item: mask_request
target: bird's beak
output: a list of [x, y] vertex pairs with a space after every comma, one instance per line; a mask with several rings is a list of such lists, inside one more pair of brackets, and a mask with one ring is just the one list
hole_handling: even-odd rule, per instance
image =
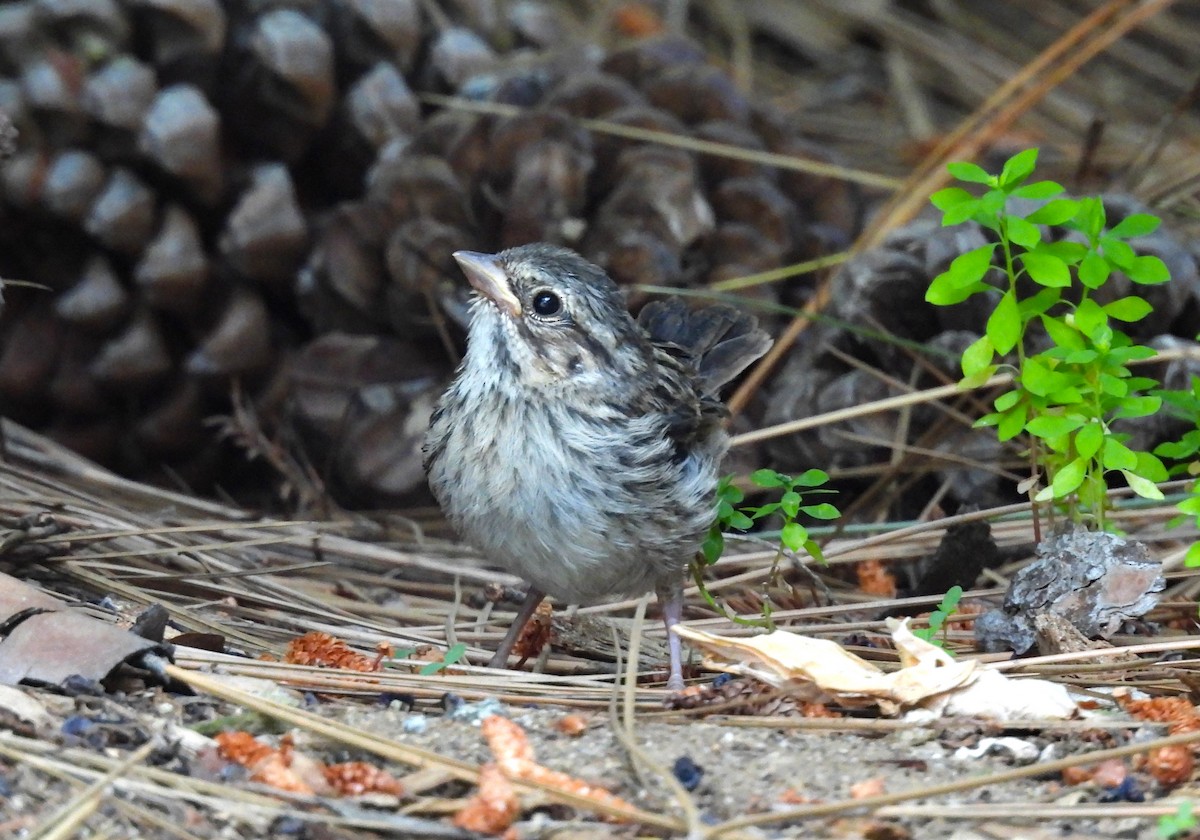
[[472, 286], [490, 300], [502, 311], [515, 318], [521, 315], [522, 309], [520, 301], [513, 293], [507, 276], [497, 255], [468, 251], [457, 251], [452, 254]]

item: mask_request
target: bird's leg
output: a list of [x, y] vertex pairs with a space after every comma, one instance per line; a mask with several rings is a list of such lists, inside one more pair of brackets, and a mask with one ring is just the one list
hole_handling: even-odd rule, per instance
[[682, 660], [681, 641], [678, 635], [672, 632], [672, 628], [682, 620], [683, 588], [682, 580], [677, 578], [660, 584], [655, 590], [659, 601], [668, 638], [670, 665], [670, 675], [666, 686], [669, 691], [678, 692], [685, 688], [682, 674]]
[[488, 664], [491, 668], [506, 667], [510, 653], [521, 632], [545, 597], [545, 593], [531, 585], [508, 631]]

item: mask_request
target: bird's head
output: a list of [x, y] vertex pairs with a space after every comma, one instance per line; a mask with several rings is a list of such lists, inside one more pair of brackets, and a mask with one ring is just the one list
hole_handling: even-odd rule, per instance
[[628, 313], [621, 291], [602, 269], [567, 249], [546, 244], [530, 244], [491, 255], [461, 250], [453, 255], [479, 296], [472, 305], [469, 352], [482, 360], [489, 357], [526, 385], [546, 387], [573, 386], [584, 389], [632, 384], [619, 382], [644, 370], [651, 352], [646, 338]]

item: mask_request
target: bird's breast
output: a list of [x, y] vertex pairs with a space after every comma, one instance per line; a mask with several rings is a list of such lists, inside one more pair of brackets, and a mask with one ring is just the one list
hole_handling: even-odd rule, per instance
[[[461, 380], [446, 397], [450, 401], [431, 430], [431, 438], [441, 438], [440, 453], [430, 466], [430, 482], [445, 512], [463, 537], [482, 551], [486, 560], [506, 568], [559, 599], [570, 602], [587, 602], [613, 595], [648, 591], [663, 575], [681, 573], [712, 519], [712, 497], [717, 464], [703, 455], [679, 461], [662, 425], [647, 417], [629, 417], [620, 407], [599, 401], [585, 407], [560, 399], [543, 400]], [[447, 416], [459, 417], [459, 423], [446, 423]]]

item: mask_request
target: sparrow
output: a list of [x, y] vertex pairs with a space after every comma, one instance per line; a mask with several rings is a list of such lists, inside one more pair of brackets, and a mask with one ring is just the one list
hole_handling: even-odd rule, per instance
[[670, 690], [683, 689], [680, 640], [670, 629], [681, 620], [685, 572], [716, 517], [716, 485], [728, 439], [724, 428], [727, 412], [717, 391], [767, 350], [772, 342], [753, 317], [721, 303], [692, 310], [679, 297], [650, 303], [632, 318], [619, 288], [601, 269], [571, 250], [540, 242], [489, 254], [461, 250], [452, 254], [475, 291], [470, 307], [467, 349], [451, 383], [434, 410], [422, 449], [429, 486], [452, 526], [488, 560], [529, 582], [528, 594], [489, 665], [504, 667], [521, 629], [547, 594], [559, 602], [580, 604], [656, 591], [669, 635]]

